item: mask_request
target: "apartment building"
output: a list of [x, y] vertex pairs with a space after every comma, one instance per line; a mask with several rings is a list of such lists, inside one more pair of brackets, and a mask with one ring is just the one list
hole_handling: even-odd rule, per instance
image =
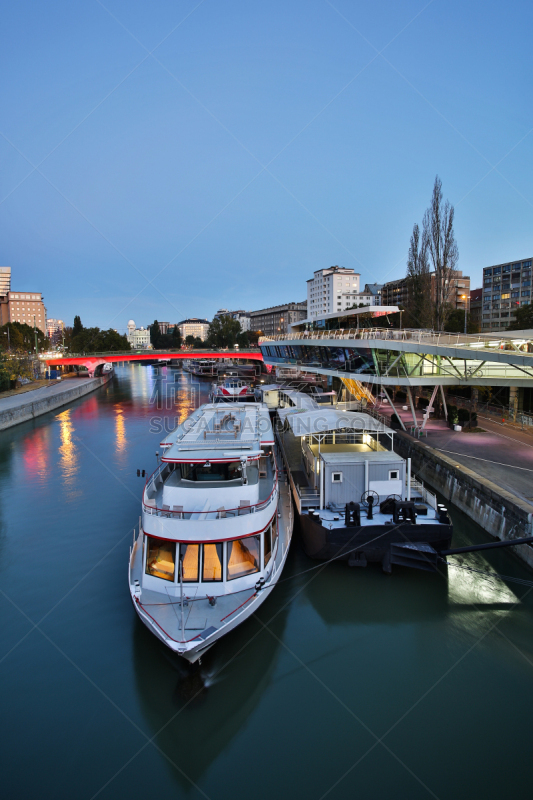
[[65, 324], [63, 320], [57, 319], [47, 319], [46, 322], [47, 335], [50, 340], [52, 344], [56, 345], [61, 343]]
[[515, 322], [514, 312], [519, 306], [531, 304], [531, 284], [532, 258], [506, 263], [484, 268], [483, 272], [482, 331], [505, 329]]
[[250, 311], [241, 310], [231, 311], [227, 309], [219, 309], [214, 316], [215, 319], [225, 316], [230, 316], [231, 318], [236, 320], [240, 323], [242, 332], [250, 331]]
[[340, 267], [336, 265], [328, 268], [315, 271], [313, 277], [307, 281], [307, 303], [309, 320], [331, 313], [342, 310], [354, 304], [354, 295], [359, 295], [359, 287], [360, 274], [349, 268]]
[[300, 321], [306, 319], [308, 311], [307, 302], [304, 301], [299, 303], [295, 302], [250, 312], [250, 330], [254, 331], [266, 336], [282, 333], [288, 333], [291, 329], [291, 325]]
[[[463, 275], [462, 271], [454, 270], [448, 284], [446, 296], [446, 301], [454, 309], [468, 310], [470, 297], [470, 277]], [[409, 279], [405, 277], [397, 280], [388, 282], [383, 285], [381, 291], [381, 301], [383, 305], [395, 305], [406, 307], [409, 301]], [[430, 273], [431, 285], [431, 295], [433, 302], [436, 302], [436, 291], [437, 285], [435, 272]]]
[[41, 293], [29, 292], [15, 292], [8, 290], [6, 295], [0, 297], [0, 325], [4, 325], [8, 322], [19, 322], [33, 327], [34, 325], [46, 335], [47, 331], [46, 320], [46, 311]]
[[200, 338], [203, 342], [207, 337], [210, 323], [207, 319], [189, 318], [178, 323], [178, 328], [184, 342], [187, 336], [193, 336], [196, 338]]

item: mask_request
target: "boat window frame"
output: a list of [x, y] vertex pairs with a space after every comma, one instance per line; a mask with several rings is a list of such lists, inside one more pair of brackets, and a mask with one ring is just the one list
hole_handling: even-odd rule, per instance
[[[183, 577], [183, 584], [200, 584], [201, 568], [200, 559], [201, 545], [200, 543], [192, 542], [176, 542], [179, 546], [178, 564], [181, 560], [181, 551], [182, 547], [186, 548], [190, 546], [198, 548], [197, 563], [197, 575], [196, 579], [191, 579]], [[176, 574], [176, 583], [180, 584], [179, 570]]]
[[[226, 541], [226, 558], [225, 581], [228, 582], [242, 578], [245, 578], [262, 572], [261, 562], [262, 563], [262, 532], [259, 533], [237, 538]], [[258, 540], [257, 557], [257, 568], [241, 574], [230, 576], [229, 572], [230, 564], [230, 556], [228, 548], [229, 543], [232, 545], [238, 542], [248, 541], [253, 539]]]
[[[203, 542], [201, 545], [201, 555], [199, 576], [201, 576], [198, 582], [201, 583], [215, 583], [219, 584], [225, 582], [225, 566], [227, 558], [226, 555], [227, 551], [226, 542]], [[219, 545], [221, 549], [220, 565], [221, 563], [221, 577], [209, 579], [204, 577], [204, 570], [205, 560], [204, 558], [206, 546], [214, 546], [216, 549]]]
[[[148, 534], [146, 534], [147, 541], [145, 550], [144, 567], [144, 574], [150, 577], [169, 582], [175, 583], [177, 571], [176, 568], [177, 564], [176, 557], [176, 543], [177, 542]], [[150, 553], [150, 547], [152, 542], [158, 542], [168, 544], [171, 552], [173, 551], [173, 558], [174, 570], [171, 577], [166, 577], [161, 574], [157, 575], [150, 571], [149, 561]], [[161, 545], [156, 549], [161, 549]]]

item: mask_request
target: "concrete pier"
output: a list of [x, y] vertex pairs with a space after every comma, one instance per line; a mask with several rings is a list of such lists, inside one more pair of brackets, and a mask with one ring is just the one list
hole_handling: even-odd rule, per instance
[[106, 384], [111, 378], [114, 373], [110, 372], [100, 377], [75, 379], [54, 383], [29, 392], [0, 399], [0, 430], [4, 430], [18, 424], [28, 421], [72, 402]]
[[[426, 435], [421, 439], [399, 430], [395, 434], [395, 450], [403, 457], [412, 459], [413, 473], [441, 494], [492, 536], [503, 541], [533, 535], [533, 434], [519, 431], [516, 426], [499, 424], [480, 416], [478, 424], [485, 432], [472, 433], [452, 431], [443, 420], [430, 420], [426, 427]], [[533, 569], [533, 548], [527, 544], [511, 549]], [[399, 411], [406, 426], [413, 423], [412, 416], [403, 410]], [[382, 406], [379, 412], [388, 418], [391, 413], [390, 407]], [[422, 416], [417, 413], [417, 423], [421, 424]]]

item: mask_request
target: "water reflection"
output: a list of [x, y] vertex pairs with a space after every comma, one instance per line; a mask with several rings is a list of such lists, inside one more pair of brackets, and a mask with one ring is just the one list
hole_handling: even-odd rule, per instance
[[119, 454], [123, 454], [126, 448], [127, 443], [126, 436], [126, 430], [124, 413], [122, 405], [118, 404], [115, 408], [115, 436], [116, 452]]
[[22, 446], [22, 453], [24, 468], [27, 476], [33, 481], [37, 480], [41, 483], [46, 480], [49, 465], [50, 445], [50, 427], [38, 427], [33, 430], [24, 438]]
[[[59, 448], [59, 461], [65, 486], [70, 488], [74, 486], [76, 473], [78, 472], [78, 454], [76, 446], [73, 440], [74, 430], [74, 426], [71, 420], [71, 409], [69, 408], [58, 415], [61, 444]], [[79, 490], [75, 495], [79, 495]], [[69, 494], [70, 499], [73, 495]]]
[[[165, 647], [137, 620], [133, 640], [133, 660], [139, 698], [145, 718], [160, 748], [185, 774], [169, 766], [171, 773], [182, 788], [191, 789], [191, 781], [197, 782], [210, 766], [229, 746], [232, 740], [244, 727], [272, 682], [280, 646], [277, 640], [252, 617], [222, 639], [204, 656], [199, 667], [191, 667]], [[275, 635], [281, 639], [285, 630], [288, 611], [273, 594], [265, 603], [264, 616], [268, 619], [274, 618], [269, 626]]]

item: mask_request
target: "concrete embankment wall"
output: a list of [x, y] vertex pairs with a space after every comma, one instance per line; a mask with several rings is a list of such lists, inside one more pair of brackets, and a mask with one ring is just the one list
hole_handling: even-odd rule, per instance
[[[480, 476], [466, 467], [457, 464], [454, 460], [421, 442], [414, 441], [401, 432], [396, 432], [395, 437], [395, 450], [404, 458], [412, 458], [412, 471], [420, 479], [436, 490], [496, 539], [505, 540], [533, 535], [533, 505]], [[511, 548], [520, 558], [533, 568], [533, 548], [527, 544]]]
[[24, 422], [68, 404], [92, 392], [109, 381], [113, 373], [99, 377], [84, 379], [79, 379], [79, 382], [74, 379], [66, 381], [64, 390], [32, 402], [28, 402], [18, 406], [0, 412], [0, 431]]

